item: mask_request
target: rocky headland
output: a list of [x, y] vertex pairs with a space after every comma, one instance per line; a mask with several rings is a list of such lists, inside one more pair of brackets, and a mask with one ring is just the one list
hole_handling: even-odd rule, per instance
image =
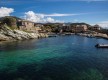
[[6, 25], [1, 25], [0, 28], [0, 41], [12, 41], [23, 40], [30, 39], [34, 39], [38, 38], [36, 39], [44, 37], [48, 37], [49, 36], [45, 33], [32, 33], [34, 32], [31, 33], [23, 31], [17, 29], [13, 29], [13, 30]]

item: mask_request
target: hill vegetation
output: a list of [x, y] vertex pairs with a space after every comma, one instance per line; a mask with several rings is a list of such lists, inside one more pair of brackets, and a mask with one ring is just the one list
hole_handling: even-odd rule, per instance
[[12, 29], [17, 29], [18, 28], [17, 25], [17, 21], [22, 19], [20, 19], [20, 18], [12, 16], [8, 16], [0, 18], [0, 21], [3, 26], [5, 24]]

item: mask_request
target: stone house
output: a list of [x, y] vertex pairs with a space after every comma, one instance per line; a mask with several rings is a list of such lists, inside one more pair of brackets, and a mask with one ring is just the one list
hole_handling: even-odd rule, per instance
[[41, 32], [42, 32], [42, 27], [44, 27], [43, 24], [37, 23], [35, 23], [34, 26], [36, 30], [36, 31]]
[[60, 25], [59, 28], [61, 30], [63, 31], [61, 32], [67, 32], [71, 31], [72, 28], [71, 28], [70, 24], [64, 23]]
[[19, 20], [17, 23], [19, 30], [21, 30], [31, 32], [36, 32], [36, 29], [34, 25], [34, 22], [29, 21], [25, 20]]
[[86, 32], [88, 29], [87, 25], [77, 25], [72, 27], [72, 32]]
[[63, 31], [70, 32], [68, 31], [72, 31], [72, 30], [71, 26], [67, 25], [62, 27]]
[[98, 31], [96, 30], [101, 30], [100, 26], [99, 25], [95, 25], [91, 27], [91, 30]]

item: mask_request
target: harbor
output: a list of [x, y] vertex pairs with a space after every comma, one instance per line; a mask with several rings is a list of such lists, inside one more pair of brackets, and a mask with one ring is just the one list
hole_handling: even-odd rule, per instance
[[0, 0], [0, 80], [108, 80], [108, 0]]

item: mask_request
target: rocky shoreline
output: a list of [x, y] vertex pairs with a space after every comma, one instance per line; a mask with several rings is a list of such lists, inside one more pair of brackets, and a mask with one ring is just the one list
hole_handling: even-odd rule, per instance
[[[33, 39], [44, 38], [49, 37], [49, 34], [45, 33], [37, 33], [39, 32], [35, 33], [37, 32], [33, 33], [32, 31], [32, 33], [19, 30], [15, 29], [13, 30], [8, 27], [9, 26], [3, 25], [5, 26], [0, 26], [0, 42], [7, 41], [13, 41], [26, 40]], [[108, 35], [107, 34], [97, 33], [88, 33], [90, 34], [82, 33], [78, 33], [77, 35], [89, 37], [98, 37], [106, 39], [108, 39]], [[69, 32], [68, 34], [66, 33], [65, 35], [72, 35], [72, 33], [70, 34]]]
[[101, 38], [108, 39], [108, 35], [106, 34], [100, 33], [96, 33], [92, 34], [94, 33], [88, 34], [80, 33], [76, 35], [78, 35], [87, 37], [92, 38], [93, 37], [97, 37]]
[[49, 36], [45, 33], [32, 33], [34, 32], [31, 33], [19, 30], [15, 29], [13, 30], [11, 29], [7, 26], [0, 26], [0, 42], [3, 41], [12, 41], [25, 40], [30, 39], [34, 39], [38, 38], [36, 39], [44, 37], [48, 37]]

